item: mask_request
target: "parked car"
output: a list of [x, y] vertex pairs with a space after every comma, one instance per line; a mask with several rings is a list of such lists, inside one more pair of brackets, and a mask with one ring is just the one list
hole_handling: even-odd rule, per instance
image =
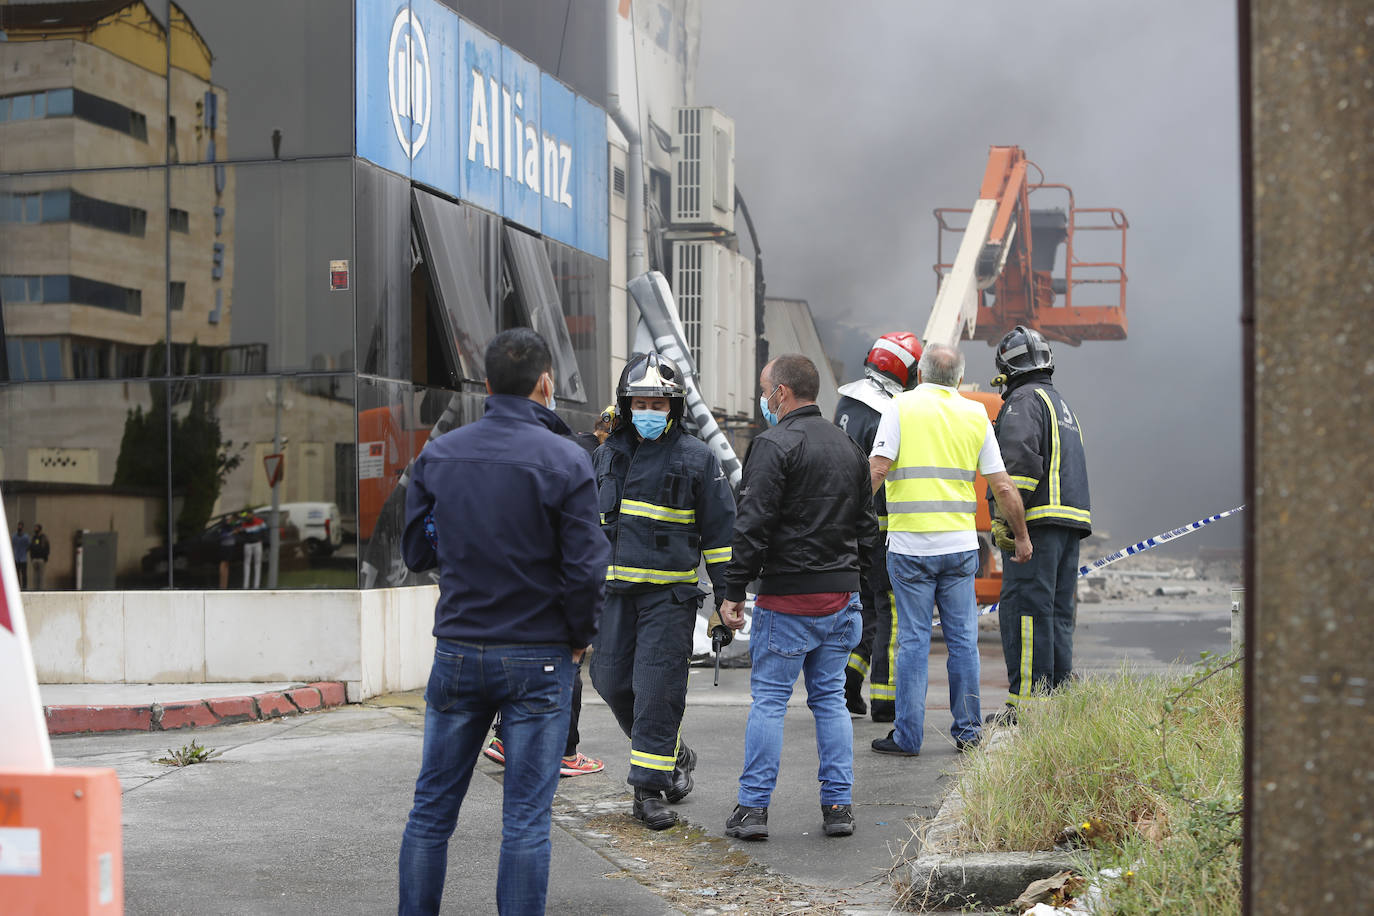
[[[213, 521], [199, 534], [177, 541], [174, 547], [174, 575], [178, 586], [216, 583], [218, 579], [221, 533], [225, 525], [222, 516], [215, 516]], [[279, 520], [280, 541], [280, 556], [284, 561], [301, 553], [303, 548], [298, 528], [286, 517]], [[156, 545], [141, 558], [142, 572], [147, 576], [165, 580], [167, 569], [167, 550], [165, 545]], [[240, 538], [234, 546], [230, 582], [237, 585], [243, 559], [243, 544]], [[236, 517], [233, 524], [236, 528], [239, 523]]]
[[[279, 524], [294, 526], [298, 531], [303, 551], [308, 558], [321, 559], [330, 556], [342, 543], [342, 531], [338, 506], [331, 502], [293, 502], [280, 504], [278, 511], [286, 516]], [[260, 516], [267, 520], [271, 509], [269, 505], [253, 510]]]

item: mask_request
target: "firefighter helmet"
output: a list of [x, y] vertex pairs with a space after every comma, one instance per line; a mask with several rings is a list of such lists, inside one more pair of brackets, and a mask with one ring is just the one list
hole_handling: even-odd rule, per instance
[[617, 389], [616, 425], [629, 422], [632, 415], [631, 402], [634, 397], [665, 397], [669, 399], [669, 420], [676, 420], [682, 416], [686, 390], [683, 375], [676, 364], [671, 360], [655, 352], [633, 356], [622, 372]]
[[908, 390], [915, 387], [917, 365], [922, 354], [922, 346], [914, 334], [907, 332], [895, 332], [882, 335], [874, 343], [865, 360], [866, 374], [880, 382], [894, 383], [902, 390]]
[[1052, 350], [1042, 333], [1035, 329], [1019, 325], [1004, 336], [998, 344], [995, 359], [996, 369], [1010, 381], [1023, 374], [1039, 370], [1052, 371], [1054, 367]]

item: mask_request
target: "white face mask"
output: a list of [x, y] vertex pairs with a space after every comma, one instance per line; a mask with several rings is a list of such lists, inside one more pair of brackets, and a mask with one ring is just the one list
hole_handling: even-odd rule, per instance
[[549, 376], [549, 393], [546, 403], [546, 407], [553, 412], [556, 408], [556, 399], [553, 392], [554, 390], [553, 381], [551, 376]]

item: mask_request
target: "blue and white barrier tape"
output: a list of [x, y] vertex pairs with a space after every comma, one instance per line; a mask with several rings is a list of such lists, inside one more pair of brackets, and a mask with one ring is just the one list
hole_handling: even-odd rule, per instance
[[[1080, 578], [1114, 563], [1128, 556], [1137, 554], [1161, 545], [1171, 540], [1187, 535], [1208, 525], [1243, 511], [1246, 507], [1242, 505], [1232, 509], [1195, 521], [1189, 524], [1138, 542], [1133, 545], [1123, 548], [1080, 568], [1078, 574]], [[999, 606], [997, 602], [979, 611], [979, 616], [995, 612]]]

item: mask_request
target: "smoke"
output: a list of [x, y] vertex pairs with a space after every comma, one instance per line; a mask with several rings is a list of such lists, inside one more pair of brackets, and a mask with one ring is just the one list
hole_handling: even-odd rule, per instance
[[[923, 329], [935, 293], [935, 206], [968, 207], [976, 198], [990, 145], [1020, 145], [1050, 180], [1072, 186], [1078, 207], [1116, 206], [1128, 214], [1128, 340], [1055, 347], [1056, 383], [1082, 421], [1089, 453], [1095, 526], [1125, 544], [1242, 502], [1239, 144], [1235, 7], [1168, 0], [1153, 4], [1108, 4], [1055, 0], [1031, 4], [802, 3], [795, 0], [708, 1], [702, 6], [697, 102], [720, 108], [736, 120], [736, 180], [754, 216], [766, 260], [770, 294], [808, 299], [828, 349], [856, 377], [865, 349], [879, 332]], [[1237, 546], [1241, 531], [1240, 521], [1227, 521], [1184, 541], [1183, 553], [1205, 544]], [[968, 380], [986, 382], [994, 374], [990, 347], [967, 341]]]

